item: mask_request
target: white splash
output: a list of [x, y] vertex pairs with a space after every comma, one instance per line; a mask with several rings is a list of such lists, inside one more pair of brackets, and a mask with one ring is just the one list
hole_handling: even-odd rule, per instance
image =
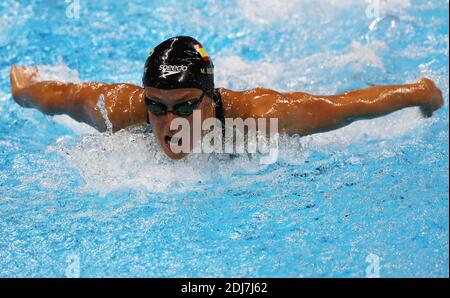
[[[335, 8], [345, 8], [347, 9], [359, 5], [368, 6], [366, 5], [372, 4], [378, 1], [380, 8], [384, 9], [388, 12], [390, 11], [407, 8], [411, 6], [411, 0], [322, 0], [320, 3], [331, 6]], [[318, 2], [320, 1], [312, 1], [314, 2]], [[307, 2], [312, 2], [310, 1], [304, 1]]]
[[[385, 43], [381, 41], [374, 41], [366, 45], [354, 41], [341, 53], [334, 51], [321, 52], [301, 59], [292, 59], [282, 62], [245, 61], [238, 56], [217, 57], [216, 62], [216, 82], [218, 86], [223, 86], [232, 89], [242, 90], [257, 87], [270, 87], [282, 91], [287, 87], [292, 91], [304, 91], [303, 86], [312, 84], [311, 82], [319, 80], [328, 80], [323, 74], [332, 74], [347, 67], [354, 72], [364, 72], [367, 67], [379, 68], [384, 73], [385, 68], [380, 58], [380, 54], [387, 49]], [[333, 92], [333, 90], [315, 90], [314, 93], [323, 92]]]
[[113, 127], [108, 115], [108, 112], [105, 106], [105, 98], [103, 94], [100, 94], [98, 101], [96, 105], [96, 106], [99, 110], [105, 122], [106, 127], [108, 132], [112, 133], [112, 129]]
[[218, 86], [228, 86], [239, 90], [251, 88], [258, 86], [273, 86], [277, 80], [280, 74], [285, 70], [281, 63], [272, 63], [261, 61], [249, 62], [244, 60], [238, 56], [229, 56], [227, 57], [218, 57], [215, 62], [217, 76], [215, 80]]
[[222, 177], [230, 177], [234, 172], [248, 173], [255, 172], [264, 167], [255, 162], [248, 156], [241, 156], [232, 158], [228, 155], [191, 154], [188, 158], [180, 161], [172, 161], [163, 153], [152, 134], [145, 134], [141, 126], [126, 130], [122, 130], [114, 134], [99, 134], [82, 136], [81, 141], [70, 137], [66, 137], [59, 140], [57, 144], [48, 149], [57, 152], [68, 161], [70, 165], [76, 169], [83, 179], [84, 183], [82, 190], [88, 192], [99, 192], [102, 196], [113, 191], [126, 189], [143, 190], [154, 192], [181, 192], [190, 190], [197, 185]]
[[69, 82], [76, 83], [80, 82], [78, 71], [71, 69], [60, 60], [56, 65], [43, 65], [38, 67], [39, 71], [36, 78], [37, 81], [52, 81]]
[[92, 127], [84, 123], [79, 122], [73, 119], [66, 115], [55, 115], [53, 118], [54, 121], [73, 131], [75, 134], [80, 135], [94, 134], [98, 133], [98, 131]]
[[269, 24], [283, 18], [289, 17], [293, 10], [301, 1], [295, 0], [288, 1], [278, 0], [265, 1], [255, 0], [238, 0], [237, 3], [238, 7], [238, 11], [242, 13], [245, 18], [255, 23], [260, 24]]

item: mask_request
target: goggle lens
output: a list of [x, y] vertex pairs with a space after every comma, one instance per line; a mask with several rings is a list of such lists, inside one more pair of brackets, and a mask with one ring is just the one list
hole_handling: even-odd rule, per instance
[[[206, 92], [203, 92], [199, 98], [190, 100], [179, 104], [174, 106], [173, 110], [171, 112], [179, 116], [184, 116], [182, 117], [190, 116], [199, 106]], [[168, 111], [167, 106], [152, 99], [146, 96], [145, 97], [145, 103], [148, 110], [150, 112], [156, 116], [161, 116], [167, 114]]]

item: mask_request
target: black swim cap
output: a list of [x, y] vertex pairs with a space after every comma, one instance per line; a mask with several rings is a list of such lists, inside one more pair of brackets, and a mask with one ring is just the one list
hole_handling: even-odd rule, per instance
[[192, 37], [182, 36], [178, 36], [169, 39], [158, 45], [150, 54], [146, 61], [143, 79], [143, 83], [144, 87], [152, 87], [160, 89], [197, 88], [206, 91], [214, 89], [214, 66], [210, 58], [200, 43]]

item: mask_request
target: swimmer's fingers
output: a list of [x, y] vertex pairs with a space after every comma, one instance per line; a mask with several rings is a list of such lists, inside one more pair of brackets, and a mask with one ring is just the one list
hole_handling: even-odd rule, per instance
[[37, 81], [38, 67], [13, 66], [10, 71], [11, 92], [14, 100], [20, 105], [24, 107], [30, 107], [29, 97], [25, 95], [27, 90], [33, 83]]
[[443, 95], [442, 92], [436, 85], [433, 81], [427, 78], [423, 78], [417, 83], [424, 87], [428, 94], [425, 103], [420, 108], [423, 116], [427, 118], [432, 116], [434, 111], [438, 110], [440, 108], [444, 105]]
[[36, 81], [39, 70], [38, 67], [15, 66], [12, 66], [10, 73], [10, 77], [12, 92], [13, 96], [18, 94], [22, 90], [30, 85]]

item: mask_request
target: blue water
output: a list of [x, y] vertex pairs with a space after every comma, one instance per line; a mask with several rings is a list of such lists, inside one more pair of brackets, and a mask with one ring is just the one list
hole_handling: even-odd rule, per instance
[[[365, 277], [377, 271], [381, 277], [449, 277], [449, 123], [448, 118], [449, 0], [431, 1], [395, 0], [381, 6], [378, 15], [366, 14], [367, 3], [363, 1], [264, 0], [194, 1], [81, 1], [79, 19], [66, 17], [66, 1], [2, 0], [0, 11], [0, 277], [131, 277]], [[55, 78], [69, 80], [140, 83], [144, 61], [151, 48], [167, 38], [181, 34], [194, 36], [201, 41], [216, 63], [216, 85], [239, 90], [262, 86], [284, 91], [300, 90], [320, 94], [330, 94], [375, 84], [413, 83], [423, 76], [431, 77], [443, 89], [446, 105], [430, 119], [422, 119], [416, 108], [406, 109], [379, 119], [357, 122], [341, 130], [303, 138], [283, 137], [278, 163], [268, 166], [259, 165], [254, 158], [194, 155], [181, 162], [170, 161], [160, 153], [153, 137], [136, 130], [128, 130], [113, 134], [100, 134], [63, 116], [51, 117], [17, 106], [10, 96], [9, 69], [14, 64], [55, 66]]]

